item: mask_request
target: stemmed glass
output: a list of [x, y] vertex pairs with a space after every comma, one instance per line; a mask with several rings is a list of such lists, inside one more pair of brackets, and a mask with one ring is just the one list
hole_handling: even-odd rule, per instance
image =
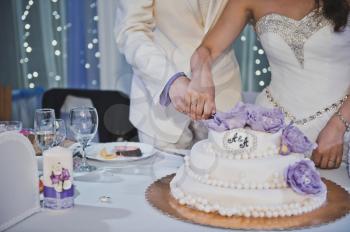
[[53, 109], [38, 109], [35, 111], [34, 128], [37, 143], [40, 148], [43, 152], [53, 146], [55, 142], [55, 114]]
[[57, 146], [61, 144], [66, 138], [66, 133], [67, 135], [65, 121], [62, 119], [56, 119], [55, 122], [55, 146]]
[[0, 121], [0, 133], [2, 132], [9, 131], [13, 131], [20, 132], [22, 129], [22, 122], [18, 121]]
[[96, 109], [92, 107], [78, 107], [70, 110], [69, 121], [69, 125], [73, 133], [76, 140], [81, 144], [82, 148], [82, 158], [81, 162], [78, 166], [74, 171], [79, 172], [91, 172], [97, 169], [95, 168], [97, 167], [89, 165], [86, 158], [86, 154], [85, 149], [89, 143], [94, 137], [97, 131], [98, 125], [98, 115]]

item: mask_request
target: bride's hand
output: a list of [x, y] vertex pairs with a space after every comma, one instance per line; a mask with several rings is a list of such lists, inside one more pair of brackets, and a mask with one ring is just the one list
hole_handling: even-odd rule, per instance
[[213, 82], [211, 78], [202, 78], [198, 80], [196, 79], [191, 81], [189, 85], [187, 90], [187, 94], [185, 99], [186, 103], [187, 113], [193, 120], [199, 120], [208, 119], [215, 111], [215, 88]]
[[187, 92], [185, 99], [186, 103], [187, 113], [193, 120], [201, 120], [209, 118], [215, 111], [215, 88], [211, 72], [211, 58], [209, 52], [204, 48], [199, 48], [193, 55], [191, 59], [191, 68], [192, 74], [191, 81], [188, 87]]
[[345, 128], [344, 125], [338, 118], [333, 116], [324, 128], [320, 133], [317, 139], [318, 149], [314, 150], [311, 158], [314, 162], [317, 167], [324, 169], [332, 169], [339, 168], [342, 160], [343, 152], [343, 148]]

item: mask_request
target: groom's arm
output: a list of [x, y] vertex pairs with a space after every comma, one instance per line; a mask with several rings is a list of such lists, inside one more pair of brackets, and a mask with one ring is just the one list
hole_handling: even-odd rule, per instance
[[115, 36], [117, 45], [120, 50], [125, 56], [127, 61], [132, 67], [135, 74], [141, 78], [146, 88], [152, 97], [154, 104], [159, 104], [160, 96], [169, 79], [178, 72], [174, 63], [167, 55], [165, 51], [154, 43], [153, 38], [154, 34], [153, 31], [156, 25], [153, 15], [154, 5], [154, 0], [117, 0], [117, 17], [115, 27]]

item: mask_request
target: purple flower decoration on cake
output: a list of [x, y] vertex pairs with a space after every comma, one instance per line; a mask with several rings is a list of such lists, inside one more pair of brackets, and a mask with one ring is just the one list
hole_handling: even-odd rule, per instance
[[250, 104], [246, 104], [239, 102], [233, 109], [227, 112], [219, 112], [214, 115], [211, 119], [205, 121], [206, 126], [211, 129], [220, 132], [233, 129], [239, 128], [243, 128], [246, 126], [250, 126], [253, 130], [265, 132], [270, 133], [275, 133], [279, 131], [285, 127], [284, 116], [282, 112], [278, 109], [270, 109]]
[[247, 123], [253, 130], [271, 133], [275, 133], [281, 130], [285, 125], [284, 116], [280, 109], [275, 108], [273, 109], [269, 109], [258, 106], [252, 105], [248, 105], [247, 108]]
[[316, 195], [325, 192], [326, 190], [325, 184], [322, 181], [319, 174], [316, 169], [312, 161], [308, 160], [302, 160], [288, 167], [285, 173], [285, 179], [289, 187], [290, 187], [297, 193], [305, 195], [310, 194]]
[[240, 102], [233, 108], [233, 109], [228, 112], [219, 112], [214, 115], [212, 119], [207, 120], [204, 122], [208, 127], [209, 128], [219, 132], [233, 129], [238, 128], [243, 128], [246, 124], [247, 118], [246, 105]]
[[308, 152], [312, 150], [317, 146], [309, 140], [298, 128], [292, 125], [292, 123], [291, 122], [282, 132], [281, 141], [280, 154], [283, 155], [287, 155], [291, 153], [291, 152], [300, 153], [304, 153]]
[[225, 114], [224, 113], [218, 112], [210, 119], [203, 122], [207, 127], [215, 131], [222, 132], [228, 130], [229, 130], [229, 128], [227, 124], [226, 124], [224, 120], [224, 116], [221, 114]]

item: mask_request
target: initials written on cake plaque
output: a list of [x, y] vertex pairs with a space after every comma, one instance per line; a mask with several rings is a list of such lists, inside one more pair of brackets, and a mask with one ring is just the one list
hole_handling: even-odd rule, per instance
[[256, 148], [257, 140], [256, 136], [244, 130], [238, 130], [240, 129], [232, 131], [228, 131], [224, 134], [223, 141], [223, 147], [228, 151], [235, 154], [248, 153], [253, 152]]

